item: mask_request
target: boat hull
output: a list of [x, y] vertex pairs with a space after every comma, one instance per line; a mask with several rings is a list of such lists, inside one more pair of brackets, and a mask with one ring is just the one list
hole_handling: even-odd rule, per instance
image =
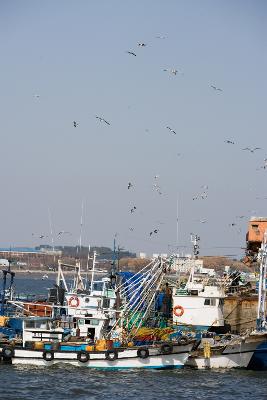
[[112, 361], [106, 359], [106, 352], [90, 352], [89, 355], [90, 359], [86, 362], [82, 362], [77, 359], [78, 352], [58, 351], [53, 351], [53, 360], [45, 360], [43, 357], [44, 352], [41, 350], [34, 350], [15, 348], [11, 363], [14, 365], [20, 364], [27, 365], [48, 366], [52, 366], [56, 364], [70, 364], [74, 366], [101, 369], [108, 369], [112, 370], [116, 369], [131, 369], [135, 368], [140, 369], [170, 369], [183, 368], [186, 361], [193, 346], [193, 344], [189, 344], [184, 346], [174, 346], [173, 350], [171, 354], [161, 354], [158, 349], [154, 348], [149, 349], [149, 356], [146, 358], [140, 358], [137, 353], [138, 349], [123, 349], [118, 351], [118, 358]]
[[266, 341], [259, 345], [256, 349], [250, 361], [248, 368], [254, 370], [267, 370], [267, 339]]
[[259, 340], [248, 340], [247, 342], [243, 341], [239, 343], [228, 345], [224, 348], [217, 354], [213, 354], [214, 350], [211, 346], [211, 352], [210, 357], [204, 357], [203, 353], [198, 354], [197, 355], [198, 351], [194, 354], [189, 357], [186, 363], [186, 367], [187, 366], [198, 369], [223, 368], [227, 369], [232, 368], [247, 368], [257, 347], [259, 344]]

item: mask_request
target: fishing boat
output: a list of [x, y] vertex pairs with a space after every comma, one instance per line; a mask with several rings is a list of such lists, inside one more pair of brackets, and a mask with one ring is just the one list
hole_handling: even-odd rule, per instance
[[[40, 317], [35, 320], [31, 318], [23, 320], [23, 346], [0, 346], [2, 361], [14, 364], [50, 366], [59, 363], [64, 363], [92, 368], [109, 369], [142, 368], [183, 368], [196, 340], [185, 337], [170, 341], [160, 341], [154, 340], [152, 343], [140, 346], [134, 342], [139, 330], [145, 323], [150, 313], [153, 302], [168, 267], [168, 260], [159, 259], [153, 261], [137, 274], [131, 276], [116, 287], [115, 292], [116, 305], [117, 309], [103, 309], [103, 302], [96, 307], [94, 301], [94, 290], [87, 295], [92, 309], [79, 307], [87, 301], [82, 302], [81, 297], [84, 293], [70, 291], [66, 297], [69, 309], [75, 309], [75, 314], [67, 315], [73, 319], [63, 322], [75, 321], [76, 325], [66, 332], [66, 326], [62, 326], [63, 318], [57, 321], [49, 319], [43, 321]], [[89, 326], [93, 320], [96, 328], [96, 322], [100, 325], [101, 318], [107, 322], [102, 324], [98, 334], [103, 339], [80, 336], [80, 326], [85, 325]], [[103, 301], [103, 295], [96, 293], [95, 297]], [[115, 319], [112, 326], [108, 325], [115, 314]], [[112, 310], [111, 318], [106, 315]], [[76, 301], [74, 305], [74, 293]], [[83, 319], [83, 324], [79, 323]]]
[[228, 335], [224, 338], [221, 338], [217, 341], [211, 337], [212, 334], [203, 335], [201, 343], [196, 350], [191, 353], [186, 363], [186, 366], [198, 369], [223, 368], [227, 369], [232, 368], [247, 368], [254, 353], [258, 346], [262, 344], [267, 339], [267, 334], [256, 334], [249, 334], [243, 337], [239, 336]]

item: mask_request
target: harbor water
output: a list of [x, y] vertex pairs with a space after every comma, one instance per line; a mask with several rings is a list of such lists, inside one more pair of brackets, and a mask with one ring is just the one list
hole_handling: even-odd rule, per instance
[[[108, 371], [90, 370], [86, 368], [77, 368], [67, 365], [48, 367], [50, 368], [27, 366], [0, 365], [0, 380], [1, 384], [0, 395], [0, 400], [65, 400], [70, 399], [81, 400], [144, 399], [156, 399], [163, 400], [168, 399], [217, 400], [267, 400], [267, 372], [261, 371], [237, 370], [225, 370], [199, 371], [187, 369], [183, 370], [148, 370]], [[40, 294], [46, 296], [48, 287], [52, 287], [56, 276], [51, 274], [47, 280], [42, 280], [42, 275], [27, 276], [17, 274], [16, 279], [16, 290], [20, 293]]]
[[168, 400], [173, 399], [212, 400], [216, 399], [221, 400], [267, 400], [267, 373], [243, 370], [234, 370], [202, 371], [184, 370], [162, 371], [158, 370], [144, 371], [105, 371], [90, 370], [86, 368], [77, 368], [69, 366], [42, 368], [5, 365], [0, 365], [0, 380], [1, 384], [0, 395], [1, 400], [63, 400], [72, 399], [79, 400], [152, 399]]

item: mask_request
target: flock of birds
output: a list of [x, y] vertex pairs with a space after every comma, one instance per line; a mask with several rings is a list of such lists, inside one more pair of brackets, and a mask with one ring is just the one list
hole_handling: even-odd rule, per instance
[[[208, 197], [208, 185], [204, 185], [200, 187], [199, 192], [192, 197], [192, 201], [202, 200], [206, 200]], [[184, 75], [184, 72], [179, 68], [172, 67], [168, 68], [166, 66], [162, 71], [174, 76], [178, 75]], [[158, 182], [159, 175], [154, 175], [154, 182], [152, 186], [153, 190], [162, 196], [162, 191], [160, 186]], [[111, 126], [111, 122], [102, 116], [96, 114], [94, 118], [104, 125]], [[261, 147], [245, 147], [240, 150], [253, 154], [257, 151], [262, 150]], [[210, 88], [214, 91], [219, 93], [224, 92], [222, 88], [217, 86], [214, 84], [209, 84]], [[159, 233], [159, 227], [154, 227], [148, 234], [149, 238]], [[178, 135], [175, 129], [168, 124], [165, 128], [173, 135]], [[236, 145], [235, 141], [232, 139], [225, 139], [224, 142], [229, 145]], [[137, 52], [131, 50], [127, 50], [126, 53], [133, 57], [137, 57]], [[267, 169], [267, 158], [265, 158], [262, 165], [257, 169]], [[133, 204], [130, 208], [130, 214], [134, 214], [137, 210], [137, 206]], [[147, 43], [142, 42], [138, 42], [137, 45], [138, 48], [143, 48], [147, 47]], [[65, 234], [72, 234], [67, 231], [59, 231], [56, 237], [60, 237]], [[132, 182], [128, 182], [127, 187], [128, 190], [134, 190], [134, 185]], [[79, 127], [79, 122], [73, 119], [73, 126], [75, 129]], [[208, 223], [207, 219], [200, 219], [196, 221], [202, 224]], [[231, 228], [237, 226], [237, 222], [232, 222], [228, 224]], [[158, 39], [166, 39], [166, 36], [160, 36], [160, 35], [155, 37]], [[245, 214], [240, 216], [235, 217], [240, 220], [245, 218]], [[48, 237], [42, 234], [37, 236], [41, 239]], [[37, 99], [41, 97], [38, 93], [33, 96]], [[135, 230], [132, 226], [128, 228], [131, 232]], [[267, 197], [257, 197], [257, 199], [267, 199]], [[150, 132], [147, 128], [145, 132]], [[36, 234], [31, 234], [34, 236]], [[180, 156], [180, 153], [177, 154]]]

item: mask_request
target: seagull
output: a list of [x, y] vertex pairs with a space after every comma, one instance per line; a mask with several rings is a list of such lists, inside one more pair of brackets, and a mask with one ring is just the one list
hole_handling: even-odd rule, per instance
[[138, 43], [138, 46], [141, 47], [145, 47], [147, 45], [144, 43]]
[[135, 213], [133, 212], [137, 209], [135, 205], [130, 211], [131, 213]]
[[101, 117], [97, 116], [95, 116], [97, 120], [98, 118], [100, 122], [104, 122], [108, 125], [110, 125], [110, 123], [108, 121]]
[[132, 186], [133, 187], [132, 183], [130, 182], [129, 182], [127, 187], [129, 190]]
[[171, 130], [169, 131], [176, 135], [176, 133], [173, 129], [168, 126], [167, 125], [166, 129]]
[[71, 232], [67, 231], [60, 231], [57, 235], [57, 236], [61, 236], [63, 234], [70, 234], [71, 236]]
[[241, 219], [245, 218], [245, 215], [240, 215], [242, 216], [237, 216], [235, 217]]
[[233, 223], [229, 224], [230, 227], [232, 227], [236, 226], [236, 223]]
[[40, 97], [40, 96], [41, 95], [37, 94], [32, 95], [37, 99], [41, 98]]
[[158, 179], [159, 177], [159, 175], [155, 175], [154, 178], [154, 179]]
[[158, 232], [158, 229], [156, 229], [152, 232], [155, 234], [159, 233]]
[[75, 129], [78, 125], [79, 124], [75, 121], [73, 121], [73, 125]]
[[130, 227], [129, 230], [132, 231], [135, 229], [132, 227]]
[[155, 38], [160, 39], [166, 39], [166, 36], [158, 35], [160, 36], [156, 36]]
[[214, 89], [216, 91], [222, 91], [220, 92], [224, 91], [222, 89], [217, 87], [213, 85], [210, 85], [210, 87]]
[[251, 152], [251, 153], [255, 153], [253, 152], [262, 148], [256, 147], [252, 149], [252, 148], [245, 147], [247, 148], [241, 149], [243, 150], [247, 150]]
[[168, 69], [167, 70], [166, 68], [162, 70], [165, 72], [169, 72], [174, 75], [177, 75], [177, 73], [181, 74], [182, 76], [183, 74], [184, 73], [174, 68]]
[[125, 52], [131, 55], [135, 56], [137, 55], [133, 52], [131, 51], [127, 51]]
[[225, 143], [230, 144], [234, 144], [232, 145], [236, 144], [232, 141], [230, 140], [225, 140]]

